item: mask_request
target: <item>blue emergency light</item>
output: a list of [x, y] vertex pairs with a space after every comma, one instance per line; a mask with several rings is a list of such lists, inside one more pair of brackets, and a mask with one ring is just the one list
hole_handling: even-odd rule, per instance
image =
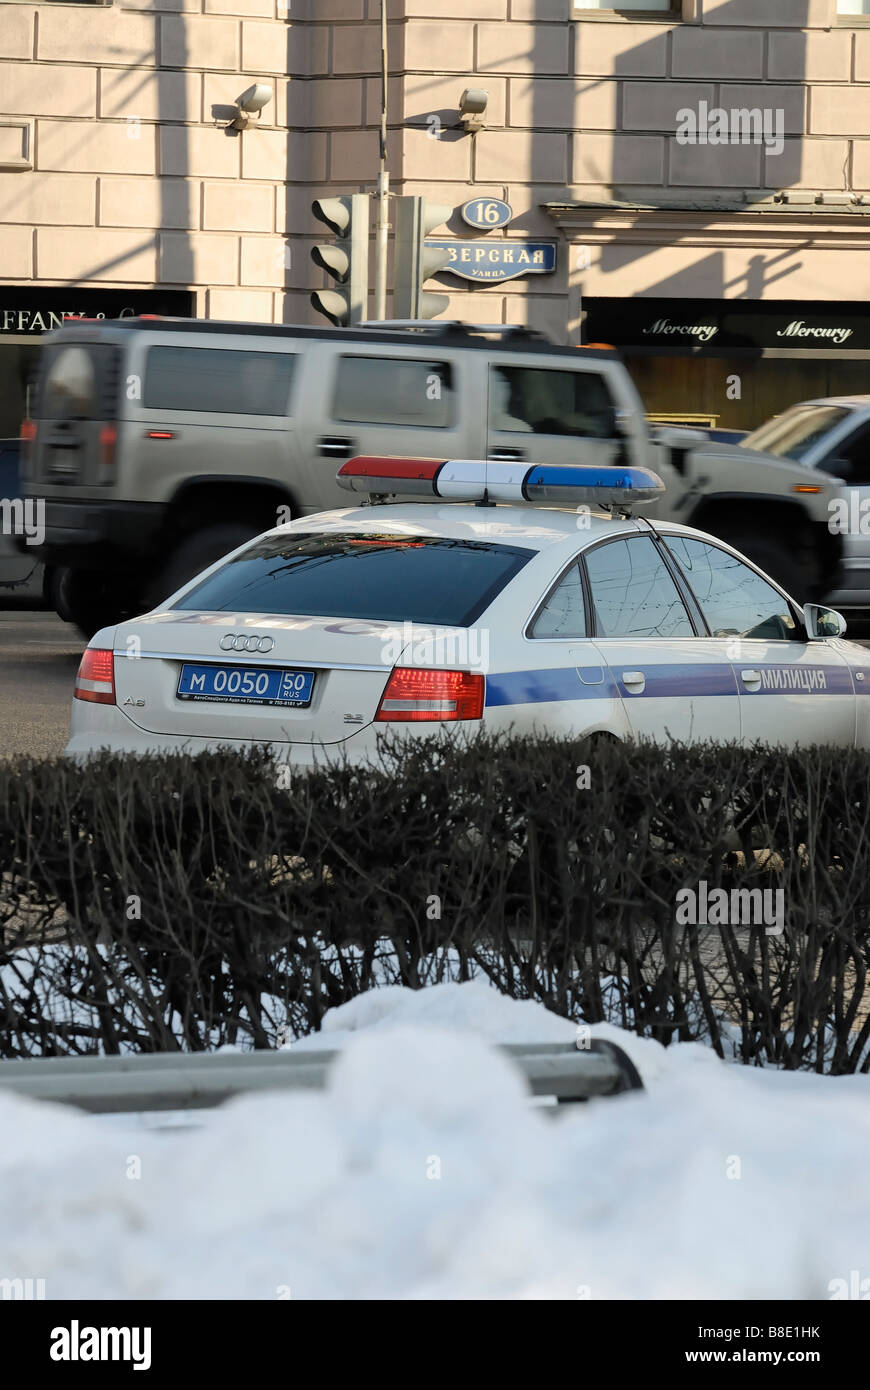
[[628, 508], [655, 500], [665, 492], [665, 485], [657, 473], [645, 468], [607, 465], [533, 464], [523, 461], [463, 460], [370, 456], [360, 456], [347, 461], [339, 470], [336, 481], [345, 489], [370, 495], [416, 495], [456, 501], [548, 503], [558, 505], [587, 505], [594, 509]]

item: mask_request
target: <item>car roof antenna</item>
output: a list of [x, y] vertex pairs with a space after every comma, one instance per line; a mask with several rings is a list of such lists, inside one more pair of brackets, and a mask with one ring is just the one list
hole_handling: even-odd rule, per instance
[[485, 486], [482, 498], [476, 501], [475, 506], [480, 507], [495, 507], [497, 504], [489, 499], [488, 487]]

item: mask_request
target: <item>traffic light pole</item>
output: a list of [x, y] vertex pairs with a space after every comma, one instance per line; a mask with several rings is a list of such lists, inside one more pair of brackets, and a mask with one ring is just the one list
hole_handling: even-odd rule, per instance
[[374, 319], [383, 321], [386, 317], [386, 299], [389, 225], [389, 174], [387, 170], [387, 112], [388, 66], [386, 0], [381, 0], [380, 12], [381, 28], [381, 62], [382, 92], [380, 134], [380, 165], [377, 200], [376, 251], [376, 269]]

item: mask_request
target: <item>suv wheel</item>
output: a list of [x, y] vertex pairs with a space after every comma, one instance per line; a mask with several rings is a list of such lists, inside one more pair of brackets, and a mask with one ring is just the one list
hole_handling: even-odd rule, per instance
[[54, 572], [51, 587], [51, 595], [54, 609], [64, 621], [73, 623], [88, 640], [100, 629], [117, 623], [139, 611], [127, 595], [122, 577], [117, 575], [60, 568]]
[[259, 534], [264, 528], [254, 523], [240, 523], [213, 525], [191, 534], [181, 540], [152, 584], [149, 606], [158, 606], [170, 595], [191, 579], [248, 540]]

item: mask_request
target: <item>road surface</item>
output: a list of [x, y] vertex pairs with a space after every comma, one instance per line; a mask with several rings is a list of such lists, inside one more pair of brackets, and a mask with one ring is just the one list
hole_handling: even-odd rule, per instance
[[75, 628], [62, 622], [54, 613], [8, 610], [0, 611], [0, 753], [6, 758], [21, 755], [48, 758], [62, 753], [69, 735], [69, 712], [74, 678], [85, 642]]

